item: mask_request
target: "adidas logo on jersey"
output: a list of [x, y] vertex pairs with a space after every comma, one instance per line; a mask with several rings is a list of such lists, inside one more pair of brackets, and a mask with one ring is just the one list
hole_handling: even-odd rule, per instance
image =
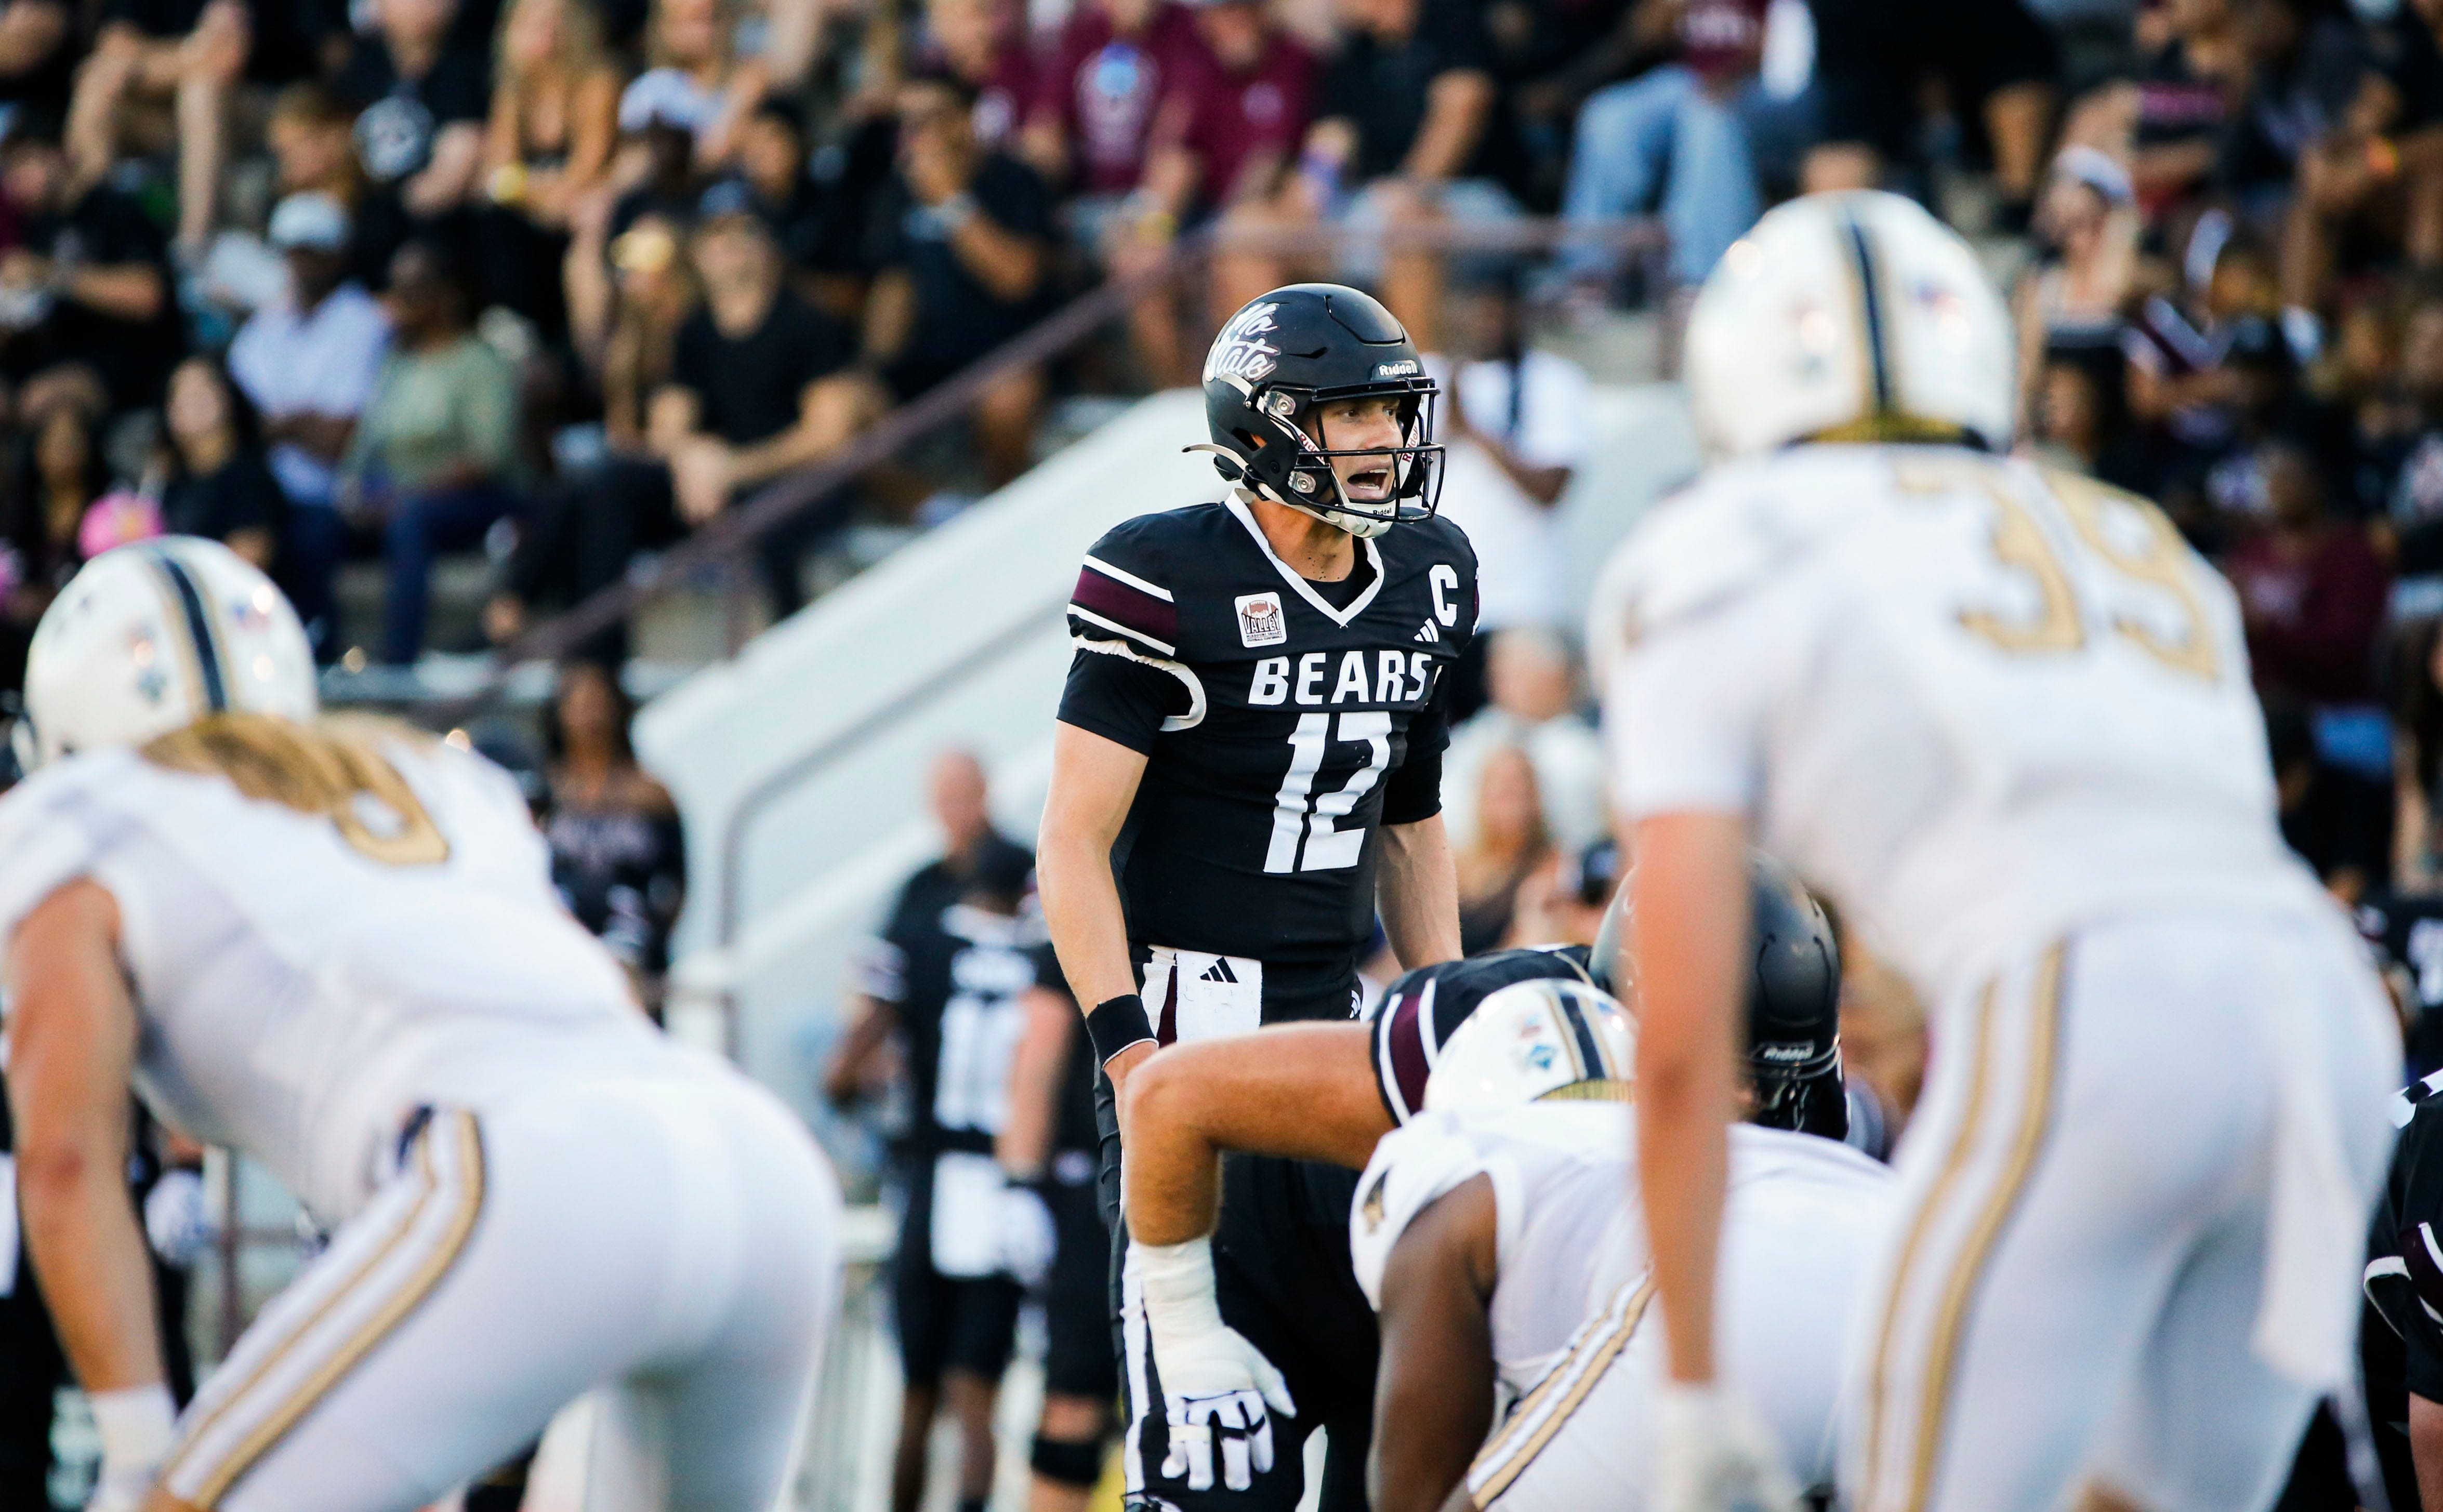
[[1210, 982], [1237, 984], [1240, 980], [1232, 972], [1226, 959], [1216, 959], [1212, 965], [1199, 976], [1199, 980]]
[[1417, 643], [1437, 644], [1440, 639], [1439, 632], [1433, 621], [1427, 620], [1413, 638]]

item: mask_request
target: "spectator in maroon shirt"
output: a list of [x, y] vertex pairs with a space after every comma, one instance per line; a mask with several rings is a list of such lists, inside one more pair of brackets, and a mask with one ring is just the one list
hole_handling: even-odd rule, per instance
[[2267, 446], [2262, 463], [2270, 522], [2267, 529], [2232, 549], [2223, 565], [2238, 594], [2256, 683], [2262, 693], [2324, 707], [2366, 703], [2374, 697], [2375, 649], [2387, 611], [2391, 573], [2360, 531], [2328, 516], [2317, 473], [2305, 452], [2286, 444]]
[[[1188, 71], [1180, 86], [1184, 106], [1163, 122], [1141, 185], [1103, 232], [1104, 264], [1115, 277], [1152, 268], [1166, 253], [1182, 226], [1239, 204], [1264, 204], [1280, 192], [1287, 166], [1295, 160], [1313, 118], [1320, 64], [1313, 53], [1270, 19], [1262, 0], [1203, 0], [1193, 14], [1214, 66]], [[1173, 386], [1196, 381], [1195, 354], [1183, 343], [1179, 314], [1169, 294], [1144, 300], [1132, 314], [1131, 328], [1141, 358], [1154, 381]]]
[[1196, 193], [1202, 206], [1217, 208], [1269, 196], [1279, 189], [1285, 167], [1295, 157], [1313, 115], [1320, 63], [1307, 47], [1272, 21], [1261, 0], [1208, 0], [1196, 12], [1200, 29], [1220, 68], [1202, 82], [1187, 119], [1184, 145], [1196, 160]]
[[[1211, 91], [1219, 68], [1189, 9], [1172, 0], [1082, 0], [1062, 29], [1042, 68], [1021, 152], [1051, 182], [1067, 187], [1066, 228], [1070, 241], [1115, 279], [1149, 269], [1166, 256], [1192, 191], [1194, 175], [1182, 145], [1200, 100]], [[1149, 380], [1158, 386], [1186, 381], [1176, 314], [1167, 292], [1141, 301], [1130, 314], [1130, 331]]]
[[1193, 76], [1215, 66], [1191, 12], [1174, 0], [1084, 0], [1072, 13], [1050, 50], [1025, 130], [1025, 154], [1048, 180], [1083, 198], [1087, 218], [1099, 222], [1142, 183], [1158, 142], [1177, 138], [1191, 102], [1187, 87]]

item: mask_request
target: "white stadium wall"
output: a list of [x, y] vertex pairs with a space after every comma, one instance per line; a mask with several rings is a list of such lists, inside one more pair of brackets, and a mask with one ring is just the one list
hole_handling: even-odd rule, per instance
[[[938, 844], [923, 807], [922, 774], [932, 753], [953, 743], [975, 749], [994, 775], [994, 813], [1007, 833], [1032, 846], [1048, 774], [1052, 722], [1070, 652], [1060, 612], [1084, 548], [1119, 519], [1215, 498], [1220, 485], [1207, 457], [1180, 450], [1203, 433], [1201, 395], [1182, 390], [1146, 399], [986, 501], [758, 638], [737, 660], [698, 674], [646, 708], [635, 730], [641, 758], [670, 785], [687, 820], [690, 889], [679, 935], [672, 1020], [701, 1023], [725, 997], [734, 1009], [738, 1055], [750, 1071], [811, 1115], [815, 1062], [836, 1031], [847, 975], [893, 889]], [[1592, 456], [1561, 505], [1571, 567], [1569, 623], [1577, 624], [1604, 556], [1646, 503], [1694, 472], [1698, 456], [1677, 389], [1659, 386], [1596, 389]]]

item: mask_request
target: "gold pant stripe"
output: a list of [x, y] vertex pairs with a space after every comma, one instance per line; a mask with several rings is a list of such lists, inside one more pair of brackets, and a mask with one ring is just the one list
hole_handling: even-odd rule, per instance
[[1903, 1298], [1935, 1218], [1949, 1204], [1975, 1145], [1985, 1106], [1996, 986], [1989, 982], [1978, 1002], [1974, 1041], [1967, 1051], [1973, 1058], [1965, 1112], [1939, 1172], [1912, 1222], [1896, 1261], [1884, 1305], [1868, 1388], [1867, 1430], [1864, 1494], [1869, 1506], [1879, 1484], [1892, 1355]]
[[439, 1187], [426, 1144], [419, 1142], [416, 1153], [417, 1196], [372, 1253], [331, 1288], [321, 1303], [268, 1351], [245, 1380], [222, 1394], [213, 1383], [207, 1383], [206, 1394], [218, 1396], [220, 1401], [200, 1419], [181, 1430], [178, 1444], [161, 1472], [165, 1483], [190, 1454], [213, 1430], [239, 1401], [243, 1401], [372, 1274], [380, 1268], [417, 1229]]
[[[1627, 1295], [1617, 1324], [1601, 1335], [1592, 1351], [1572, 1361], [1579, 1367], [1566, 1395], [1533, 1431], [1526, 1442], [1508, 1450], [1497, 1470], [1480, 1486], [1470, 1491], [1473, 1504], [1485, 1509], [1506, 1492], [1579, 1408], [1634, 1334], [1654, 1296], [1656, 1284], [1650, 1272]], [[1479, 1456], [1479, 1463], [1503, 1454], [1499, 1439]], [[1570, 1367], [1567, 1363], [1547, 1381], [1559, 1377]]]
[[2066, 943], [2056, 943], [2045, 956], [2034, 990], [2027, 1095], [2004, 1175], [1985, 1207], [1945, 1289], [1924, 1383], [1908, 1508], [1920, 1512], [1929, 1496], [1944, 1430], [1964, 1320], [1993, 1246], [2022, 1194], [2049, 1128], [2056, 1089], [2061, 993]]
[[410, 1279], [229, 1456], [201, 1486], [194, 1504], [207, 1510], [348, 1373], [423, 1302], [462, 1253], [481, 1213], [486, 1189], [485, 1157], [480, 1130], [472, 1115], [462, 1112], [448, 1117], [447, 1136], [455, 1143], [464, 1183], [443, 1237]]
[[1582, 1351], [1607, 1332], [1604, 1324], [1643, 1282], [1643, 1277], [1624, 1284], [1610, 1305], [1580, 1326], [1564, 1346], [1562, 1357], [1515, 1407], [1502, 1427], [1482, 1448], [1469, 1467], [1471, 1476], [1498, 1454], [1501, 1443], [1520, 1425], [1532, 1419], [1543, 1403], [1570, 1377], [1570, 1366]]

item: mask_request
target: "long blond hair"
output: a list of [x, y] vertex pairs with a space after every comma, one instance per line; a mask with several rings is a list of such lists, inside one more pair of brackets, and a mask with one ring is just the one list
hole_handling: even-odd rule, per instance
[[[306, 815], [329, 818], [349, 844], [372, 859], [394, 865], [434, 865], [447, 859], [450, 847], [422, 804], [381, 748], [403, 740], [429, 745], [432, 738], [399, 721], [357, 715], [330, 716], [307, 725], [261, 712], [228, 712], [211, 715], [153, 739], [138, 750], [143, 758], [163, 769], [223, 777], [248, 798], [278, 803]], [[381, 831], [367, 824], [358, 800], [369, 798], [396, 817], [396, 828]]]
[[513, 0], [501, 13], [494, 37], [495, 75], [502, 87], [523, 91], [535, 82], [522, 73], [509, 49], [508, 41], [516, 18], [531, 5], [555, 3], [560, 7], [560, 34], [552, 61], [571, 87], [612, 66], [599, 13], [589, 0]]

